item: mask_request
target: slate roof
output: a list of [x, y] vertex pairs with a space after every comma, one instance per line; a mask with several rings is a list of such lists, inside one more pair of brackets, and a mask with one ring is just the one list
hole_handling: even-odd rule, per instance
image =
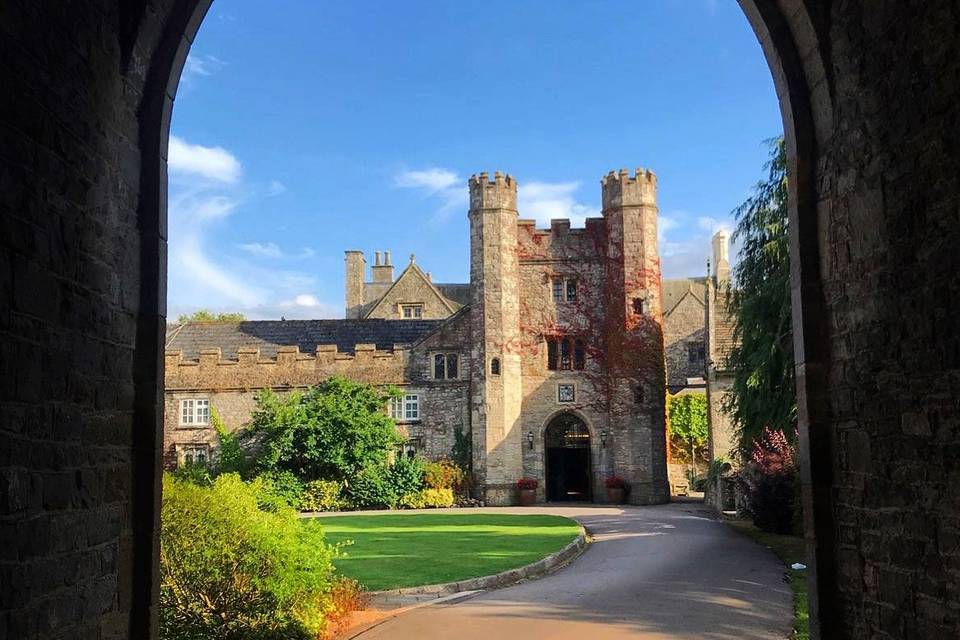
[[443, 283], [434, 285], [441, 293], [445, 297], [449, 300], [463, 306], [470, 304], [471, 300], [471, 288], [469, 283]]
[[168, 351], [182, 350], [184, 359], [196, 360], [202, 349], [220, 347], [223, 359], [237, 358], [237, 349], [242, 346], [259, 346], [261, 357], [274, 358], [280, 346], [298, 346], [301, 353], [314, 353], [319, 344], [336, 344], [339, 352], [352, 353], [356, 344], [375, 344], [379, 350], [392, 350], [395, 345], [415, 343], [440, 327], [444, 320], [331, 319], [325, 320], [291, 320], [247, 321], [236, 323], [189, 323], [181, 325], [168, 325], [166, 347]]
[[661, 284], [663, 297], [662, 304], [663, 312], [668, 315], [689, 292], [702, 304], [705, 304], [706, 292], [706, 278], [663, 279]]

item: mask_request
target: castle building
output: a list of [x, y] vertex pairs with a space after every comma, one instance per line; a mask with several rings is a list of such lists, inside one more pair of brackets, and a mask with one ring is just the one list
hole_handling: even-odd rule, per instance
[[645, 505], [669, 500], [664, 410], [666, 390], [704, 392], [707, 382], [708, 338], [706, 305], [716, 284], [704, 278], [662, 282], [657, 247], [657, 180], [651, 171], [609, 173], [601, 181], [602, 217], [588, 219], [584, 228], [571, 228], [569, 220], [554, 220], [543, 230], [517, 212], [517, 183], [510, 175], [482, 173], [469, 179], [470, 283], [436, 284], [413, 258], [396, 278], [390, 252], [376, 252], [369, 281], [365, 256], [359, 251], [346, 251], [345, 320], [252, 321], [229, 324], [189, 323], [168, 328], [164, 449], [168, 466], [215, 455], [216, 437], [209, 423], [213, 408], [231, 430], [249, 421], [257, 389], [269, 388], [281, 392], [317, 383], [333, 375], [400, 387], [404, 395], [386, 408], [408, 438], [406, 449], [431, 458], [449, 457], [458, 433], [472, 439], [472, 465], [479, 496], [489, 504], [511, 504], [517, 479], [537, 478], [539, 501], [604, 501], [603, 479], [618, 474], [630, 484], [629, 502]]

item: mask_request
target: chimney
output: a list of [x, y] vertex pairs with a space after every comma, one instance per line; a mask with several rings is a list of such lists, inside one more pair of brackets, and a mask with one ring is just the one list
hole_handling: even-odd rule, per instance
[[345, 252], [345, 299], [346, 305], [345, 318], [359, 318], [360, 310], [364, 302], [365, 259], [362, 251], [351, 250]]
[[374, 283], [393, 283], [393, 267], [391, 259], [391, 255], [389, 251], [382, 252], [376, 250], [376, 262], [372, 270]]
[[729, 282], [730, 276], [730, 268], [728, 252], [728, 236], [724, 230], [720, 230], [714, 235], [712, 240], [713, 256], [713, 275], [718, 286]]

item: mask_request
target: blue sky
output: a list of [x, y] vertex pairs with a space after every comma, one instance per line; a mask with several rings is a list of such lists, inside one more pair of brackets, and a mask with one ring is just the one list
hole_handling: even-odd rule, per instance
[[520, 215], [547, 225], [551, 217], [572, 217], [575, 226], [600, 212], [599, 178], [611, 169], [647, 167], [658, 173], [663, 276], [702, 276], [713, 230], [731, 226], [729, 214], [762, 175], [766, 139], [781, 133], [782, 126], [771, 76], [754, 35], [735, 0], [669, 0], [570, 2], [322, 2], [315, 0], [215, 0], [186, 63], [175, 106], [170, 151], [170, 249], [169, 312], [172, 317], [199, 308], [245, 312], [249, 318], [343, 316], [343, 250], [391, 250], [399, 268], [412, 252], [438, 283], [469, 280], [466, 177], [475, 172], [500, 170], [515, 175], [520, 186]]

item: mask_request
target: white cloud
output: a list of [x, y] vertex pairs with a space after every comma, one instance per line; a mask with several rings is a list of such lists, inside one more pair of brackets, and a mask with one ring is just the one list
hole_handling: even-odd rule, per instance
[[[261, 258], [308, 258], [314, 255], [313, 249], [307, 248], [290, 255], [274, 242], [254, 242], [238, 245], [225, 245], [217, 240], [222, 234], [223, 227], [243, 213], [242, 205], [252, 192], [240, 182], [240, 164], [230, 152], [219, 147], [209, 148], [190, 144], [179, 138], [171, 138], [171, 151], [176, 150], [180, 175], [195, 176], [190, 180], [172, 180], [170, 185], [169, 298], [168, 310], [170, 317], [204, 308], [220, 311], [240, 311], [250, 318], [309, 317], [331, 317], [337, 313], [338, 305], [326, 304], [312, 292], [319, 284], [314, 271], [281, 270], [259, 264]], [[218, 151], [211, 163], [209, 154], [195, 153], [196, 149]]]
[[[686, 211], [678, 210], [662, 214], [659, 219], [659, 249], [662, 273], [665, 278], [692, 277], [703, 277], [706, 273], [706, 265], [712, 254], [712, 237], [715, 232], [721, 229], [728, 231], [732, 228], [732, 221], [726, 217], [696, 215]], [[736, 254], [735, 248], [731, 246], [730, 255], [732, 259]]]
[[697, 224], [699, 228], [710, 233], [712, 235], [719, 231], [724, 230], [729, 237], [731, 230], [730, 219], [723, 219], [706, 216], [701, 216], [697, 218]]
[[287, 191], [287, 187], [283, 183], [275, 179], [271, 181], [268, 190], [267, 195], [271, 196], [275, 196], [283, 194]]
[[599, 208], [589, 206], [575, 200], [574, 194], [579, 186], [579, 182], [552, 183], [540, 182], [520, 183], [518, 187], [518, 207], [521, 218], [535, 219], [540, 226], [549, 226], [551, 219], [560, 218], [568, 218], [574, 227], [583, 227], [587, 217], [597, 217], [601, 214]]
[[311, 248], [307, 247], [296, 253], [291, 254], [286, 252], [274, 242], [254, 242], [237, 244], [237, 247], [256, 257], [283, 259], [303, 259], [315, 256], [315, 251]]
[[279, 246], [271, 242], [265, 243], [253, 242], [255, 243], [240, 244], [237, 246], [241, 249], [255, 256], [263, 257], [280, 258], [285, 256]]
[[405, 171], [395, 176], [394, 181], [396, 186], [404, 188], [418, 188], [426, 190], [430, 194], [441, 192], [457, 185], [463, 185], [463, 181], [454, 172], [444, 169], [432, 168], [419, 171]]
[[[572, 226], [582, 227], [586, 218], [600, 216], [600, 209], [576, 201], [574, 195], [580, 183], [574, 182], [554, 183], [540, 182], [520, 183], [518, 187], [518, 206], [521, 217], [534, 219], [542, 226], [549, 226], [551, 218], [569, 218]], [[455, 172], [445, 168], [430, 168], [417, 171], [403, 171], [394, 177], [394, 186], [420, 190], [425, 196], [438, 199], [440, 203], [433, 220], [443, 221], [456, 211], [466, 212], [469, 202], [466, 181]]]
[[172, 173], [195, 178], [202, 178], [228, 184], [237, 183], [242, 173], [241, 164], [233, 154], [221, 147], [207, 147], [189, 143], [176, 136], [170, 136], [168, 158], [168, 165]]
[[187, 55], [182, 74], [185, 76], [197, 75], [204, 76], [209, 76], [212, 72], [209, 67], [207, 60], [192, 53]]
[[433, 216], [433, 222], [441, 222], [446, 220], [456, 211], [466, 212], [469, 201], [469, 193], [465, 181], [452, 171], [440, 168], [431, 168], [418, 171], [404, 171], [394, 176], [394, 186], [401, 188], [406, 188], [419, 190], [427, 197], [437, 198], [440, 204]]

